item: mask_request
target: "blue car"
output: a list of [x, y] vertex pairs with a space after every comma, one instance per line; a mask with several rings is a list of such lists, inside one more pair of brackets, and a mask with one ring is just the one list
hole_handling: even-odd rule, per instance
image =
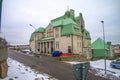
[[51, 54], [54, 56], [59, 56], [63, 53], [60, 51], [55, 51]]
[[120, 69], [120, 59], [117, 60], [113, 61], [110, 63], [110, 66], [114, 68]]

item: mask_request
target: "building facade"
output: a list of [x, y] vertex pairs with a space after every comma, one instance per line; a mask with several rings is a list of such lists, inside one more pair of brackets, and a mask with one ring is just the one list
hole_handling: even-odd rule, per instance
[[75, 17], [74, 11], [75, 10], [71, 9], [67, 11], [66, 11], [64, 15], [59, 17], [52, 20], [51, 21], [47, 27], [45, 28], [41, 27], [36, 30], [31, 34], [30, 41], [30, 48], [33, 52], [38, 53], [42, 53], [46, 54], [45, 53], [49, 54], [56, 50], [58, 50], [62, 52], [63, 53], [68, 53], [79, 54], [83, 54], [83, 49], [88, 47], [91, 43], [91, 39], [90, 34], [85, 27], [85, 24], [81, 13], [80, 12], [79, 16]]
[[92, 51], [92, 58], [104, 58], [106, 56], [108, 58], [109, 58], [113, 57], [113, 53], [111, 45], [111, 42], [106, 42], [100, 38], [96, 39], [91, 45]]

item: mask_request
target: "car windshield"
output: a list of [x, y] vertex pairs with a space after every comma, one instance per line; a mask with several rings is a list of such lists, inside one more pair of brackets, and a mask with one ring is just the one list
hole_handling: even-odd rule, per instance
[[120, 59], [119, 59], [115, 61], [117, 62], [115, 63], [119, 63], [120, 65]]

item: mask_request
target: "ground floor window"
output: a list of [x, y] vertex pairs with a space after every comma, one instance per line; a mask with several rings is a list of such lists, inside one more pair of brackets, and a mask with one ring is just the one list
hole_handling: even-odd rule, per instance
[[59, 41], [56, 41], [56, 49], [59, 49]]
[[72, 53], [71, 48], [71, 46], [68, 46], [68, 53]]

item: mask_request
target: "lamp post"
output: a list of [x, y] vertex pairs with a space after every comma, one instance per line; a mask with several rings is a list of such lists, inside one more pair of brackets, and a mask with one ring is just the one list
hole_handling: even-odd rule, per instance
[[1, 22], [2, 18], [2, 4], [3, 0], [0, 0], [0, 38], [2, 35], [1, 29], [2, 23], [1, 25], [2, 20]]
[[105, 75], [106, 73], [106, 55], [105, 42], [105, 36], [104, 25], [104, 21], [101, 21], [103, 28], [103, 34], [104, 46], [104, 56], [105, 54], [104, 58], [105, 57], [104, 61], [105, 65]]
[[[35, 53], [37, 53], [37, 41], [36, 36], [36, 32], [34, 32], [35, 34]], [[36, 30], [38, 30], [31, 24], [28, 25], [30, 26]]]

